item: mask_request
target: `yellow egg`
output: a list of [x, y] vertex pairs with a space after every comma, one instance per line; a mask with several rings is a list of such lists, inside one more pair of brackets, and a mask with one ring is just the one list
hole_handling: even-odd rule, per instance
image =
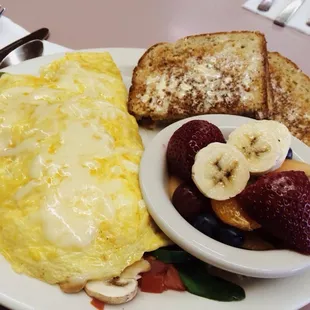
[[39, 77], [11, 75], [3, 75], [0, 81], [0, 250], [15, 270], [51, 283], [58, 283], [73, 279], [108, 279], [119, 275], [123, 269], [141, 258], [144, 252], [153, 250], [167, 244], [168, 240], [157, 228], [150, 218], [140, 192], [138, 177], [138, 168], [143, 148], [136, 121], [128, 112], [126, 106], [127, 94], [119, 70], [108, 53], [71, 53], [41, 69]]

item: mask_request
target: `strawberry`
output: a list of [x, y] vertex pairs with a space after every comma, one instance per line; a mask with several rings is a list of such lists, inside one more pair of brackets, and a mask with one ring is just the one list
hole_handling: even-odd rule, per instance
[[201, 149], [214, 142], [218, 142], [225, 143], [225, 140], [219, 128], [207, 121], [201, 120], [194, 120], [188, 122], [175, 131], [170, 140], [167, 149], [166, 158], [167, 156], [168, 169], [170, 173], [179, 177], [184, 180], [191, 180], [191, 170], [194, 163], [196, 153]]
[[251, 217], [261, 224], [265, 231], [280, 239], [287, 247], [298, 251], [305, 254], [310, 254], [310, 181], [304, 172], [300, 171], [285, 171], [268, 174], [262, 177], [255, 183], [247, 187], [238, 197], [239, 200]]

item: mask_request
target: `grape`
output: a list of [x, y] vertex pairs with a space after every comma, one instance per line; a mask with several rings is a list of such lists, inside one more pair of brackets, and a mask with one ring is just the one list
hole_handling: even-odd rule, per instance
[[199, 191], [194, 184], [184, 183], [179, 185], [175, 191], [172, 197], [172, 203], [176, 209], [180, 214], [183, 218], [190, 222], [194, 219], [201, 213], [207, 210], [211, 210], [210, 200], [202, 194]]

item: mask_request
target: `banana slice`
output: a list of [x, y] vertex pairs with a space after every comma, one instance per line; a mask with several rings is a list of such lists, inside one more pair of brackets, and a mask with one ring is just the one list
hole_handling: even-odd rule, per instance
[[240, 150], [246, 158], [249, 164], [249, 169], [252, 174], [258, 175], [266, 173], [276, 169], [281, 165], [285, 158], [282, 161], [284, 145], [279, 142], [280, 140], [277, 136], [278, 134], [276, 122], [272, 123], [267, 123], [270, 121], [255, 121], [244, 125], [243, 125], [234, 130], [229, 136], [227, 143], [234, 146]]
[[231, 145], [220, 143], [212, 143], [200, 150], [196, 155], [194, 164], [192, 168], [192, 179], [200, 191], [207, 197], [217, 200], [225, 200], [234, 197], [238, 194], [245, 188], [250, 177], [248, 163], [245, 157], [238, 149]]
[[280, 150], [281, 154], [279, 159], [277, 163], [272, 169], [272, 171], [273, 171], [277, 169], [282, 165], [285, 160], [291, 144], [292, 137], [288, 128], [283, 124], [279, 122], [271, 120], [262, 120], [256, 122], [259, 123], [259, 126], [266, 127], [268, 131], [269, 132], [273, 134], [278, 141], [280, 145]]

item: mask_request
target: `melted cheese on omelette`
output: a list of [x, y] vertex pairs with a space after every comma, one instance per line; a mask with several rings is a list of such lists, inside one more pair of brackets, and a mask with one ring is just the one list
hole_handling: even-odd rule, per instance
[[107, 279], [119, 275], [124, 268], [140, 259], [143, 253], [167, 244], [166, 238], [157, 230], [150, 217], [141, 196], [138, 180], [138, 166], [143, 149], [136, 121], [127, 111], [126, 102], [128, 96], [119, 71], [108, 53], [69, 53], [63, 58], [52, 63], [41, 70], [39, 77], [10, 75], [5, 74], [0, 79], [0, 250], [16, 271], [25, 273], [51, 283], [58, 283], [78, 278], [89, 279]]

